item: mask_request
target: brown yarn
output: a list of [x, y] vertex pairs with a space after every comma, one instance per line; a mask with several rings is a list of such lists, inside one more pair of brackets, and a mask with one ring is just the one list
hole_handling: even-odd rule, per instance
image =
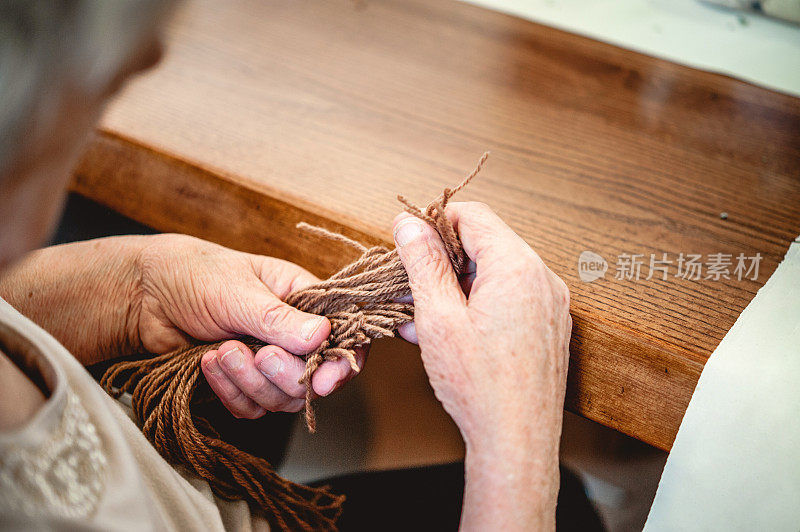
[[[199, 344], [148, 359], [116, 363], [107, 370], [99, 383], [114, 397], [131, 392], [133, 409], [145, 435], [164, 458], [207, 480], [215, 494], [228, 499], [244, 499], [253, 507], [263, 512], [270, 524], [283, 530], [336, 530], [335, 522], [341, 513], [344, 497], [331, 494], [328, 488], [312, 488], [293, 483], [279, 476], [267, 461], [249, 454], [223, 441], [206, 420], [194, 413], [192, 407], [214, 399], [214, 394], [201, 376], [200, 363], [203, 354], [221, 346], [223, 341], [211, 344]], [[305, 312], [326, 316], [331, 321], [331, 334], [318, 349], [306, 356], [306, 369], [300, 381], [306, 388], [305, 420], [310, 431], [315, 431], [315, 419], [311, 403], [313, 395], [310, 379], [323, 361], [346, 358], [355, 372], [359, 370], [354, 354], [355, 348], [377, 338], [394, 335], [398, 327], [413, 320], [413, 304], [396, 302], [410, 293], [407, 274], [396, 251], [380, 246], [369, 248], [342, 235], [302, 223], [298, 227], [315, 234], [342, 242], [358, 250], [361, 256], [328, 279], [289, 295], [285, 302]], [[451, 197], [475, 177], [488, 157], [488, 151], [480, 159], [475, 169], [455, 189], [447, 189], [423, 211], [398, 195], [406, 210], [434, 227], [444, 242], [451, 264], [457, 273], [462, 273], [466, 262], [464, 251], [452, 224], [445, 215], [445, 208]], [[262, 341], [247, 337], [243, 342], [255, 351], [265, 345]]]

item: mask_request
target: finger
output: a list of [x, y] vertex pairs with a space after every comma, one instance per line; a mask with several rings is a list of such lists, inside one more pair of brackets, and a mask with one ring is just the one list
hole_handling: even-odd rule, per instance
[[416, 327], [414, 322], [410, 322], [402, 325], [398, 328], [398, 333], [402, 338], [411, 343], [415, 344], [419, 344]]
[[255, 286], [251, 289], [243, 291], [245, 295], [241, 305], [240, 315], [244, 330], [237, 332], [254, 336], [270, 344], [277, 345], [294, 354], [306, 354], [317, 348], [330, 334], [330, 322], [324, 317], [303, 312], [281, 301], [264, 286]]
[[312, 377], [312, 387], [315, 393], [320, 396], [327, 396], [347, 382], [351, 379], [363, 368], [368, 350], [366, 346], [360, 346], [355, 349], [354, 355], [359, 371], [355, 371], [348, 360], [344, 358], [322, 362]]
[[532, 286], [547, 280], [545, 274], [548, 270], [537, 253], [487, 206], [481, 203], [449, 203], [446, 213], [456, 228], [466, 253], [475, 264], [475, 275], [461, 280], [469, 285], [469, 308], [480, 308], [482, 304], [503, 305], [502, 301], [515, 294], [514, 285], [520, 283]]
[[219, 349], [217, 359], [223, 371], [230, 381], [246, 396], [260, 406], [269, 411], [276, 412], [280, 411], [295, 412], [302, 408], [303, 402], [297, 398], [289, 396], [273, 383], [256, 367], [253, 353], [247, 346], [237, 341], [229, 341], [221, 345]]
[[227, 377], [219, 363], [217, 351], [211, 350], [201, 358], [201, 368], [211, 388], [226, 408], [237, 418], [255, 419], [265, 414], [266, 410], [244, 395], [240, 389]]
[[430, 225], [415, 217], [404, 213], [395, 218], [394, 235], [398, 253], [408, 274], [410, 287], [413, 295], [416, 312], [420, 315], [436, 316], [456, 306], [463, 306], [466, 300], [458, 282], [443, 244], [438, 234]]
[[[468, 296], [471, 290], [472, 285], [475, 279], [476, 273], [476, 266], [474, 262], [469, 260], [466, 267], [466, 271], [458, 276], [458, 280], [464, 294]], [[396, 299], [395, 298], [394, 302], [414, 304], [413, 296], [410, 294]]]
[[279, 298], [283, 301], [291, 293], [321, 281], [319, 278], [300, 266], [291, 262], [275, 258], [256, 255], [250, 255], [254, 268], [262, 282]]
[[500, 253], [507, 254], [522, 252], [526, 254], [534, 252], [529, 245], [520, 237], [495, 213], [487, 205], [477, 202], [456, 202], [448, 204], [446, 213], [449, 219], [453, 222], [466, 253], [471, 260], [479, 267], [484, 257]]
[[254, 359], [255, 367], [273, 384], [289, 396], [296, 398], [304, 398], [306, 391], [305, 386], [299, 382], [305, 370], [305, 362], [300, 358], [284, 350], [278, 346], [269, 345], [260, 349], [256, 354]]
[[[476, 274], [476, 265], [472, 260], [468, 260], [464, 273], [458, 276], [458, 280], [464, 294], [468, 296], [471, 290]], [[395, 298], [394, 302], [414, 304], [413, 296], [410, 294], [396, 299]], [[407, 339], [401, 332], [401, 337]], [[413, 326], [407, 330], [414, 329]], [[416, 334], [415, 329], [413, 334]]]
[[408, 294], [403, 296], [396, 299], [395, 302], [402, 303], [414, 303], [412, 294]]

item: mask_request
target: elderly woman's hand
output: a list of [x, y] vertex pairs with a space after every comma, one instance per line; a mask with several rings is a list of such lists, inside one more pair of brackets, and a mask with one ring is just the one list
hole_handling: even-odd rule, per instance
[[[268, 343], [255, 354], [240, 341], [231, 340], [203, 357], [202, 369], [210, 385], [228, 409], [237, 417], [256, 418], [268, 411], [299, 411], [304, 405], [305, 387], [298, 383], [306, 366], [300, 356], [317, 348], [330, 332], [330, 324], [326, 318], [302, 312], [282, 302], [291, 292], [319, 281], [316, 277], [297, 265], [283, 260], [238, 252], [195, 238], [179, 235], [158, 235], [142, 250], [139, 260], [141, 275], [138, 327], [140, 344], [149, 352], [163, 353], [185, 344], [187, 336], [206, 341], [250, 335]], [[312, 384], [316, 394], [326, 395], [354, 375], [346, 360], [324, 362], [313, 377]], [[366, 348], [356, 353], [359, 366], [363, 365]]]
[[471, 529], [540, 529], [552, 527], [558, 484], [558, 451], [570, 341], [569, 293], [563, 281], [550, 271], [537, 254], [485, 205], [474, 203], [451, 203], [446, 211], [456, 227], [474, 272], [460, 282], [454, 274], [441, 241], [430, 226], [404, 213], [395, 220], [395, 239], [409, 278], [415, 305], [415, 327], [404, 327], [403, 334], [419, 343], [425, 369], [438, 399], [460, 428], [467, 446], [467, 486], [462, 524]]
[[[329, 335], [330, 323], [324, 318], [304, 313], [281, 302], [290, 293], [319, 280], [297, 265], [282, 260], [234, 251], [205, 241], [183, 235], [166, 234], [149, 236], [118, 236], [43, 248], [28, 254], [0, 277], [0, 296], [56, 337], [84, 365], [141, 352], [164, 353], [186, 344], [192, 338], [210, 342], [250, 335], [268, 344], [255, 355], [240, 342], [232, 340], [203, 358], [202, 368], [211, 386], [235, 416], [253, 418], [270, 411], [298, 411], [303, 406], [304, 387], [298, 384], [305, 366], [300, 356], [314, 350]], [[313, 376], [312, 385], [317, 395], [326, 395], [354, 376], [348, 361], [342, 360], [324, 362]], [[359, 366], [363, 365], [367, 348], [355, 352]]]

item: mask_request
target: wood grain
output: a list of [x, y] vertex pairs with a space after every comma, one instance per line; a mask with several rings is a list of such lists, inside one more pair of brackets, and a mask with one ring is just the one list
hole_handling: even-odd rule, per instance
[[[705, 360], [775, 268], [800, 227], [800, 103], [795, 99], [716, 74], [704, 73], [487, 10], [446, 0], [371, 0], [360, 10], [349, 1], [212, 1], [190, 1], [169, 26], [166, 57], [160, 67], [131, 83], [107, 110], [95, 140], [76, 172], [74, 189], [160, 230], [187, 232], [237, 248], [288, 258], [324, 275], [351, 258], [347, 249], [298, 234], [293, 225], [303, 219], [369, 242], [390, 241], [390, 222], [399, 209], [397, 192], [423, 204], [464, 175], [486, 148], [493, 152], [485, 171], [459, 199], [485, 201], [525, 238], [570, 286], [575, 325], [567, 403], [571, 410], [668, 450]], [[616, 280], [613, 272], [619, 254], [703, 253], [763, 255], [758, 280]], [[609, 274], [590, 284], [578, 279], [577, 258], [586, 249], [609, 260]]]

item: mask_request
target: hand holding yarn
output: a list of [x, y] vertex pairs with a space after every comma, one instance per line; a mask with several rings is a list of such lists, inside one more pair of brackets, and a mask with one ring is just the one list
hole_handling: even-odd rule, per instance
[[[240, 341], [232, 340], [205, 355], [201, 367], [212, 389], [235, 417], [256, 419], [268, 411], [297, 412], [305, 406], [306, 388], [298, 383], [305, 370], [304, 356], [318, 348], [330, 333], [330, 321], [323, 316], [304, 312], [283, 302], [289, 294], [320, 282], [318, 278], [300, 266], [280, 259], [239, 252], [206, 241], [183, 235], [167, 234], [153, 237], [150, 244], [142, 250], [138, 261], [141, 279], [137, 300], [136, 343], [149, 353], [165, 353], [189, 345], [187, 337], [208, 341], [247, 336], [258, 339], [265, 344], [256, 354]], [[326, 395], [357, 374], [347, 360], [325, 361], [314, 375], [312, 387], [318, 395]], [[365, 344], [355, 351], [358, 369], [363, 365], [368, 348]]]
[[[429, 224], [406, 213], [396, 217], [394, 231], [398, 252], [407, 272], [415, 306], [414, 336], [418, 339], [424, 365], [437, 397], [460, 428], [467, 442], [480, 446], [495, 434], [515, 431], [539, 434], [560, 434], [551, 427], [561, 421], [571, 327], [568, 290], [564, 282], [551, 271], [533, 249], [485, 205], [478, 203], [450, 203], [447, 213], [473, 266], [473, 273], [460, 280], [451, 267], [445, 245]], [[531, 423], [547, 424], [532, 430]], [[557, 450], [556, 440], [547, 443]]]

